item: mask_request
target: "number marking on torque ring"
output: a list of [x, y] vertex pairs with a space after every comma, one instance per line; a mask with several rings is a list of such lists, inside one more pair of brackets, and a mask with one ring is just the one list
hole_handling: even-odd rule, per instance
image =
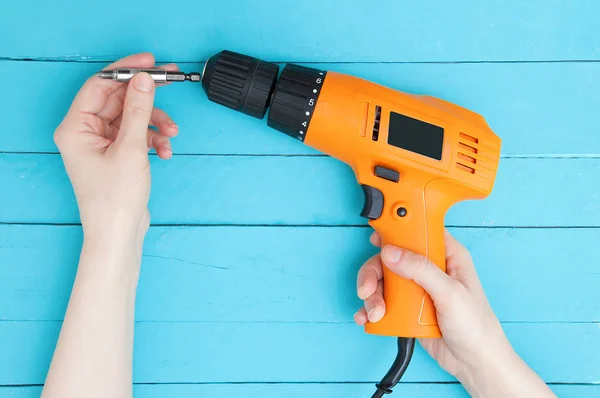
[[319, 84], [323, 81], [322, 80], [321, 78], [317, 78], [316, 81], [317, 84]]
[[312, 106], [314, 105], [314, 99], [310, 99], [309, 101], [309, 105]]

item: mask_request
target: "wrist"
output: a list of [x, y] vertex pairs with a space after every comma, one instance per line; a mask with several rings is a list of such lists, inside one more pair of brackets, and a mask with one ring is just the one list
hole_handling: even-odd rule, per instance
[[480, 361], [467, 367], [463, 373], [456, 376], [472, 397], [508, 397], [513, 396], [506, 391], [512, 384], [512, 374], [518, 367], [519, 358], [511, 347], [509, 347], [487, 357], [482, 357]]
[[135, 226], [128, 222], [119, 221], [121, 222], [105, 222], [99, 225], [95, 225], [83, 224], [83, 237], [82, 260], [82, 266], [98, 267], [107, 272], [115, 271], [120, 274], [123, 271], [134, 271], [137, 273], [141, 264], [142, 252], [144, 239], [148, 226], [140, 225]]
[[87, 286], [87, 290], [100, 289], [113, 295], [127, 297], [132, 293], [136, 291], [140, 273], [142, 253], [142, 244], [137, 242], [128, 242], [117, 237], [98, 236], [90, 237], [84, 234], [84, 239], [76, 279], [76, 285]]
[[122, 234], [117, 231], [112, 234], [102, 234], [86, 232], [84, 228], [82, 253], [87, 254], [89, 258], [104, 262], [108, 265], [120, 263], [125, 263], [129, 265], [135, 265], [141, 261], [143, 242], [143, 238], [134, 235]]
[[92, 218], [86, 213], [81, 212], [81, 218], [85, 241], [100, 245], [104, 245], [113, 246], [117, 248], [139, 248], [141, 251], [141, 246], [149, 227], [149, 213], [147, 209], [139, 214], [133, 215], [128, 212], [94, 212]]
[[540, 378], [517, 354], [508, 343], [507, 346], [492, 356], [485, 358], [475, 366], [471, 366], [462, 374], [458, 378], [470, 395], [476, 398], [492, 398], [549, 397], [555, 396]]

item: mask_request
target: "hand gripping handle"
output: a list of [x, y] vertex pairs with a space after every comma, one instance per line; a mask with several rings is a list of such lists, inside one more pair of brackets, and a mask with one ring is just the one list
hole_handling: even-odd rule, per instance
[[[419, 186], [380, 184], [378, 190], [383, 194], [383, 204], [381, 215], [369, 222], [382, 238], [382, 248], [388, 244], [394, 245], [422, 255], [445, 272], [446, 268], [444, 236], [444, 217], [451, 201], [436, 189], [429, 189], [426, 184]], [[386, 313], [381, 321], [374, 323], [368, 322], [365, 326], [366, 332], [372, 334], [405, 337], [434, 338], [441, 336], [437, 323], [435, 308], [429, 295], [413, 281], [402, 278], [384, 266], [383, 271], [383, 290], [386, 307]]]

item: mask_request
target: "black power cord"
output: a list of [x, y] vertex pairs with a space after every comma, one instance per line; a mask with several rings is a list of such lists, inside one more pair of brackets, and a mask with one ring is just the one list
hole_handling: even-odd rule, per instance
[[406, 370], [412, 357], [415, 345], [415, 338], [398, 337], [398, 353], [390, 369], [378, 384], [376, 384], [377, 390], [372, 396], [371, 398], [382, 398], [385, 394], [389, 394], [392, 392], [392, 388], [398, 383]]

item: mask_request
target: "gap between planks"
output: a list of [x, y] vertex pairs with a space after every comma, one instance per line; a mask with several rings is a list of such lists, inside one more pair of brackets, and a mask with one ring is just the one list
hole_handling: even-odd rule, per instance
[[[272, 228], [373, 228], [369, 225], [355, 224], [259, 224], [247, 224], [225, 223], [220, 224], [192, 223], [182, 223], [178, 224], [168, 223], [151, 223], [149, 227], [166, 228], [211, 228], [232, 227], [255, 228], [263, 228], [267, 227]], [[480, 226], [445, 225], [446, 228], [459, 229], [507, 229], [511, 230], [524, 229], [560, 229], [588, 229], [592, 230], [599, 229], [600, 227], [596, 225], [582, 226], [521, 226], [504, 226], [500, 225]], [[0, 222], [0, 226], [40, 226], [63, 227], [80, 227], [81, 223], [54, 223], [32, 222]]]
[[[290, 382], [270, 382], [266, 381], [258, 382], [253, 382], [250, 381], [246, 382], [134, 382], [133, 385], [153, 386], [156, 385], [337, 385], [341, 384], [362, 385], [369, 385], [377, 381], [367, 381], [363, 382], [353, 381], [327, 381], [323, 382], [317, 381], [306, 381], [300, 382], [296, 381]], [[461, 383], [452, 381], [433, 381], [411, 382], [400, 381], [400, 383], [407, 385], [457, 385]], [[547, 385], [562, 386], [600, 386], [600, 382], [596, 383], [580, 383], [558, 382], [548, 382]], [[31, 387], [43, 387], [45, 384], [0, 384], [0, 388], [4, 388], [11, 387], [11, 388], [20, 387], [24, 388]]]
[[[489, 60], [467, 61], [462, 60], [440, 61], [310, 61], [300, 60], [291, 62], [298, 64], [443, 64], [520, 64], [527, 63], [538, 64], [561, 63], [600, 63], [600, 60], [588, 59], [557, 59], [555, 60]], [[100, 63], [111, 63], [117, 60], [113, 58], [100, 58], [94, 59], [85, 56], [71, 57], [68, 56], [54, 57], [15, 56], [11, 57], [0, 57], [0, 61], [9, 62], [35, 62], [58, 63], [87, 63], [91, 64]], [[205, 63], [207, 60], [191, 61], [161, 60], [157, 60], [157, 63], [166, 63], [189, 64]], [[281, 64], [288, 63], [291, 61], [268, 61], [269, 62]]]
[[[354, 321], [272, 321], [266, 320], [262, 321], [248, 320], [244, 321], [238, 320], [135, 320], [134, 324], [251, 324], [296, 325], [354, 325]], [[538, 325], [542, 324], [559, 325], [598, 325], [600, 328], [600, 319], [589, 321], [499, 321], [503, 325]], [[14, 319], [0, 318], [0, 324], [5, 323], [62, 323], [63, 319]]]
[[[246, 154], [242, 153], [238, 154], [200, 153], [188, 153], [178, 154], [174, 153], [172, 157], [258, 157], [277, 157], [290, 158], [294, 157], [315, 158], [329, 157], [329, 155], [320, 153], [312, 154], [279, 154], [275, 153], [269, 154], [254, 154], [250, 153]], [[500, 159], [600, 159], [600, 154], [501, 154]], [[60, 155], [59, 151], [28, 151], [0, 151], [0, 155]], [[150, 153], [149, 156], [157, 156], [157, 153]]]

